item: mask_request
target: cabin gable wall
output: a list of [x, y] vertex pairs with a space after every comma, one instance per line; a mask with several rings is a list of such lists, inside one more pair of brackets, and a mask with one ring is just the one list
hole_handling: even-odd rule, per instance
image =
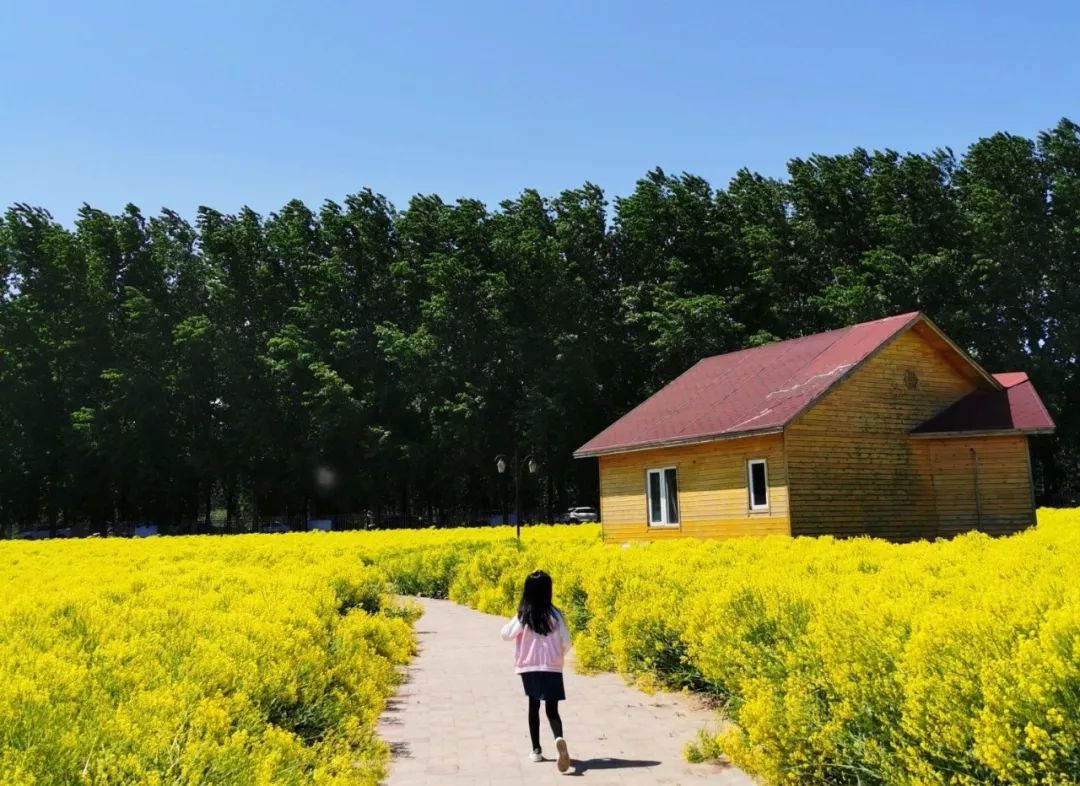
[[937, 337], [917, 328], [899, 335], [786, 428], [793, 534], [871, 535], [900, 540], [937, 536], [936, 500], [929, 447], [908, 437], [912, 429], [985, 383], [942, 347]]

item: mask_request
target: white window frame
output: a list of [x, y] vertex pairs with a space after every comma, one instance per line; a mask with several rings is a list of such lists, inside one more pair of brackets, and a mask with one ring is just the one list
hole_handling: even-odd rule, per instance
[[[754, 512], [768, 511], [770, 507], [767, 459], [762, 458], [760, 459], [751, 459], [747, 461], [747, 479], [748, 501], [749, 511]], [[753, 474], [753, 467], [758, 464], [762, 465], [764, 469], [764, 482], [765, 500], [764, 504], [759, 505], [755, 505], [754, 501]]]
[[[646, 468], [645, 476], [646, 498], [646, 519], [649, 528], [680, 528], [681, 516], [681, 508], [678, 501], [678, 488], [676, 490], [676, 504], [680, 521], [672, 522], [668, 521], [668, 508], [667, 486], [665, 473], [669, 470], [673, 470], [676, 475], [676, 486], [678, 487], [678, 467], [672, 466]], [[654, 472], [660, 476], [660, 493], [661, 521], [656, 523], [652, 519], [652, 499], [651, 476]]]

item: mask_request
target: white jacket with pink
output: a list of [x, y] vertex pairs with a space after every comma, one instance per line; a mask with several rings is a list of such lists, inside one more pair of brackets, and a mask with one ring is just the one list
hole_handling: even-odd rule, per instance
[[507, 641], [515, 641], [515, 673], [521, 673], [542, 671], [553, 672], [562, 672], [565, 654], [571, 647], [571, 637], [563, 615], [555, 610], [553, 617], [556, 623], [551, 633], [541, 636], [524, 624], [515, 616], [502, 628], [501, 637]]

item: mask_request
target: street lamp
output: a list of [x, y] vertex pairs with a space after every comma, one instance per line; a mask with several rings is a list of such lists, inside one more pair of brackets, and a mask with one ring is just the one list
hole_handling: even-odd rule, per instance
[[[521, 524], [520, 519], [520, 486], [519, 481], [520, 471], [524, 465], [530, 474], [535, 474], [538, 470], [538, 464], [531, 454], [527, 456], [519, 462], [516, 450], [513, 459], [513, 472], [515, 499], [515, 518], [517, 539], [520, 539]], [[495, 457], [496, 468], [499, 474], [505, 474], [508, 464], [504, 455], [500, 454]]]

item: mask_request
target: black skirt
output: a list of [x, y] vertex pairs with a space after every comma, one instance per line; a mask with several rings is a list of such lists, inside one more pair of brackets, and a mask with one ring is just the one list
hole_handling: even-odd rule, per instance
[[540, 671], [520, 673], [525, 694], [532, 699], [540, 701], [558, 701], [565, 700], [565, 692], [562, 672]]

